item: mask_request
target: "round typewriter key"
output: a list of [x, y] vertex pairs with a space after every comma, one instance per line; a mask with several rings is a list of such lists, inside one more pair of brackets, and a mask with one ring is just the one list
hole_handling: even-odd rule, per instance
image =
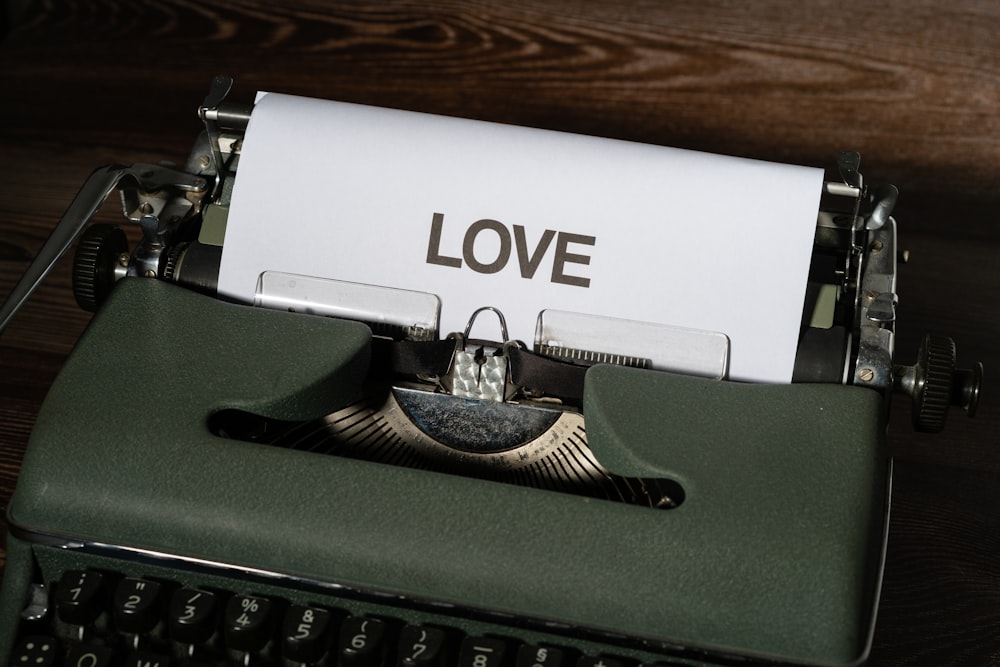
[[328, 610], [298, 605], [293, 605], [286, 611], [282, 632], [283, 656], [296, 662], [309, 663], [318, 662], [328, 650], [332, 642], [332, 615]]
[[523, 645], [519, 647], [516, 658], [515, 667], [563, 667], [567, 662], [567, 655], [565, 651], [558, 648], [546, 646]]
[[24, 637], [14, 649], [10, 656], [10, 665], [14, 666], [27, 665], [31, 667], [54, 667], [59, 661], [60, 649], [54, 637], [35, 635]]
[[105, 578], [100, 572], [88, 571], [69, 570], [64, 572], [57, 586], [55, 596], [57, 613], [60, 619], [70, 624], [85, 625], [93, 623], [102, 612], [105, 599], [104, 586]]
[[600, 656], [591, 656], [585, 655], [578, 658], [576, 667], [629, 667], [630, 663], [620, 659]]
[[342, 623], [339, 641], [339, 654], [341, 667], [380, 667], [383, 663], [386, 651], [385, 632], [385, 625], [381, 620], [358, 617], [349, 617]]
[[171, 667], [171, 656], [163, 654], [140, 651], [134, 651], [127, 656], [123, 663], [123, 667]]
[[468, 637], [462, 640], [457, 667], [503, 667], [508, 664], [509, 645], [507, 641], [493, 637]]
[[115, 657], [112, 649], [106, 646], [73, 642], [70, 646], [64, 663], [65, 667], [112, 667], [115, 663]]
[[152, 631], [160, 620], [160, 598], [161, 586], [158, 582], [132, 578], [126, 578], [119, 582], [116, 588], [113, 603], [113, 612], [116, 625], [120, 631], [135, 633], [146, 633]]
[[172, 596], [168, 613], [168, 624], [170, 637], [177, 641], [195, 644], [206, 642], [214, 633], [217, 603], [216, 597], [213, 593], [190, 588], [184, 588], [176, 591]]
[[400, 630], [398, 648], [398, 663], [403, 667], [439, 667], [445, 664], [447, 635], [442, 629], [407, 625]]
[[250, 652], [262, 650], [270, 639], [272, 624], [272, 603], [267, 598], [243, 595], [236, 595], [229, 600], [226, 607], [224, 617], [224, 626], [227, 645], [231, 649]]

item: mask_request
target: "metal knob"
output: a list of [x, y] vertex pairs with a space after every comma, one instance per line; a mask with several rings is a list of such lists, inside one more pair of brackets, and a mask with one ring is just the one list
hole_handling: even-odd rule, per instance
[[124, 231], [115, 225], [105, 224], [94, 224], [87, 229], [81, 237], [75, 254], [72, 274], [74, 295], [79, 306], [86, 311], [94, 312], [110, 292], [116, 280], [115, 269], [121, 255], [128, 253], [128, 243]]
[[970, 417], [974, 416], [978, 407], [983, 370], [982, 362], [977, 362], [973, 369], [956, 369], [956, 349], [954, 341], [948, 337], [924, 335], [914, 366], [896, 366], [894, 384], [896, 389], [910, 396], [913, 403], [913, 424], [917, 431], [936, 433], [943, 429], [950, 405], [962, 407]]

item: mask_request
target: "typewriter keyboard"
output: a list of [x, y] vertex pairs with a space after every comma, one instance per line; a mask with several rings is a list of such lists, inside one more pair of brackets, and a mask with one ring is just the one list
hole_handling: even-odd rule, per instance
[[35, 584], [8, 664], [12, 667], [599, 667], [634, 667], [700, 664], [577, 639], [553, 625], [553, 632], [520, 626], [513, 618], [509, 623], [466, 619], [442, 606], [442, 612], [409, 609], [385, 597], [386, 603], [354, 599], [335, 590], [310, 590], [306, 587], [277, 585], [266, 578], [235, 578], [129, 563], [126, 572], [111, 559], [98, 559], [95, 567], [63, 569]]

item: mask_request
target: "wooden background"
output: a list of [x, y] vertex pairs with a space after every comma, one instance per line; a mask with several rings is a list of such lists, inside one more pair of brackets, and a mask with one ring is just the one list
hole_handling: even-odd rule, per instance
[[[8, 292], [92, 168], [111, 162], [183, 160], [200, 128], [195, 112], [214, 73], [236, 76], [238, 97], [264, 89], [827, 167], [841, 147], [860, 150], [868, 182], [890, 181], [902, 191], [896, 212], [902, 244], [913, 256], [899, 273], [898, 359], [911, 364], [923, 332], [950, 334], [958, 340], [960, 364], [984, 360], [988, 380], [978, 419], [954, 415], [944, 435], [914, 435], [906, 402], [896, 400], [890, 435], [897, 470], [884, 589], [871, 665], [1000, 665], [1000, 432], [998, 343], [1000, 290], [997, 168], [1000, 163], [1000, 4], [968, 0], [871, 3], [696, 0], [682, 2], [569, 0], [501, 2], [258, 2], [14, 0], [0, 20], [0, 298]], [[71, 300], [68, 261], [63, 261], [0, 339], [0, 506], [6, 506], [39, 402], [88, 319]], [[121, 376], [123, 400], [143, 400], [156, 410], [155, 387], [138, 394]], [[761, 295], [762, 321], [772, 305]]]

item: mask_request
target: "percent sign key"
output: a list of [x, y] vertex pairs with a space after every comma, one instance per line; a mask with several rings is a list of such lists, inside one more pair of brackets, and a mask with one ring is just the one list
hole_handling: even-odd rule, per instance
[[264, 648], [271, 636], [272, 618], [272, 602], [267, 598], [244, 595], [235, 595], [228, 601], [224, 616], [224, 622], [226, 641], [229, 648], [240, 651], [253, 652], [259, 651]]

